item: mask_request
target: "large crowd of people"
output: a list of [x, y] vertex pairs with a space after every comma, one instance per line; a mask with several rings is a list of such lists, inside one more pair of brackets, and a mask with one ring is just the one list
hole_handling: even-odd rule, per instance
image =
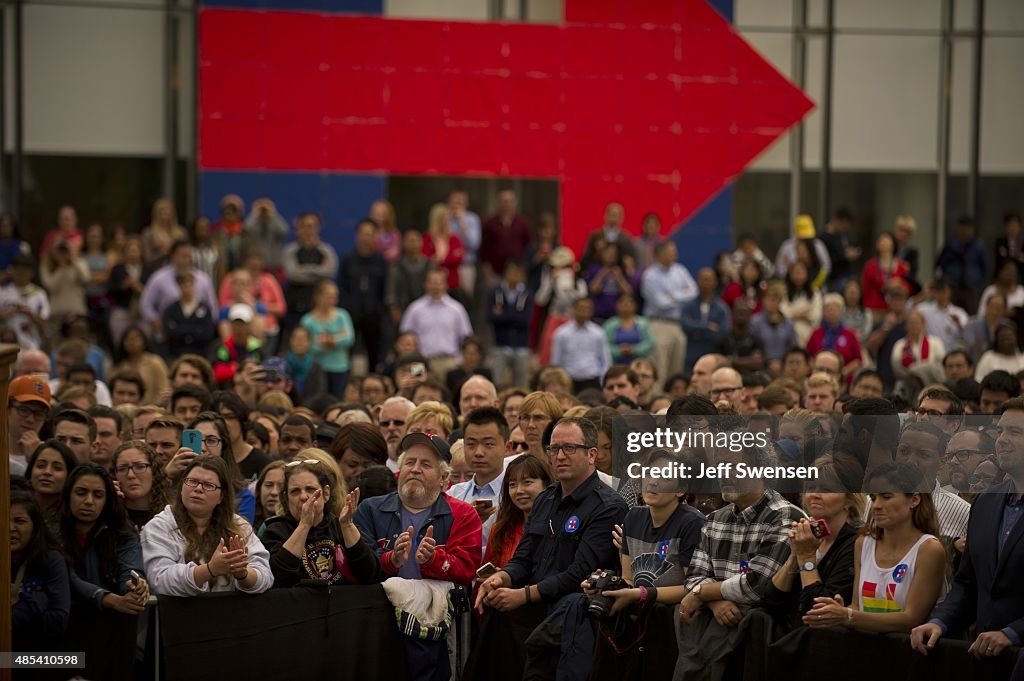
[[[987, 248], [969, 218], [959, 220], [932, 268], [914, 248], [915, 220], [901, 215], [867, 254], [854, 244], [852, 215], [840, 209], [820, 231], [803, 215], [772, 260], [750, 235], [691, 275], [655, 214], [644, 216], [642, 236], [627, 234], [623, 206], [611, 203], [580, 255], [561, 245], [553, 216], [541, 215], [535, 230], [506, 189], [487, 220], [472, 212], [465, 191], [431, 207], [427, 226], [398, 229], [392, 205], [376, 200], [356, 227], [352, 251], [340, 254], [321, 238], [321, 219], [310, 211], [288, 222], [265, 197], [246, 210], [241, 197], [224, 196], [219, 218], [180, 225], [170, 201], [159, 199], [141, 233], [80, 225], [74, 207], [65, 206], [39, 244], [29, 244], [9, 215], [0, 219], [0, 340], [22, 346], [8, 385], [12, 587], [15, 651], [86, 650], [87, 679], [145, 678], [152, 595], [190, 597], [215, 592], [260, 593], [318, 583], [339, 586], [379, 584], [396, 608], [410, 679], [726, 678], [728, 656], [746, 644], [744, 618], [767, 612], [781, 635], [808, 627], [909, 634], [911, 647], [926, 656], [944, 638], [971, 635], [971, 655], [991, 659], [1023, 643], [1024, 593], [1017, 576], [1024, 567], [1024, 355], [1020, 322], [1024, 301], [1024, 236], [1019, 215], [1005, 216], [1005, 236]], [[720, 486], [630, 475], [612, 423], [662, 423], [673, 416], [712, 431], [761, 428], [770, 433], [769, 447], [643, 451], [644, 466], [684, 463], [816, 466], [821, 477], [791, 490], [760, 479]], [[472, 636], [454, 635], [465, 620]]]

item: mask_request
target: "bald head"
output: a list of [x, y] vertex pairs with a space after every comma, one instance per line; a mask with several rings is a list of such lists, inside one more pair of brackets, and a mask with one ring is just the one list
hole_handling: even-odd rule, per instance
[[44, 374], [49, 375], [51, 372], [51, 365], [49, 357], [42, 351], [35, 349], [25, 349], [20, 352], [14, 366], [14, 375], [19, 376], [33, 374]]
[[700, 356], [693, 367], [691, 383], [694, 392], [701, 395], [708, 396], [711, 389], [711, 375], [718, 369], [724, 366], [729, 366], [729, 361], [725, 356], [715, 353]]
[[482, 376], [474, 375], [465, 381], [460, 389], [459, 406], [461, 414], [465, 415], [474, 409], [485, 406], [492, 406], [497, 408], [499, 404], [496, 388], [491, 381]]
[[742, 407], [742, 378], [738, 371], [730, 367], [717, 368], [711, 375], [710, 384], [710, 397], [713, 402], [717, 402], [723, 400], [728, 402], [738, 409]]

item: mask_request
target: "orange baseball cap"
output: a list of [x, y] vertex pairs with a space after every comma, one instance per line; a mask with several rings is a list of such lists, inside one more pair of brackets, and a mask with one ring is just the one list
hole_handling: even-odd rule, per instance
[[10, 381], [8, 393], [10, 398], [22, 403], [34, 401], [38, 402], [49, 408], [51, 401], [51, 391], [47, 381], [36, 375], [27, 375], [17, 377]]

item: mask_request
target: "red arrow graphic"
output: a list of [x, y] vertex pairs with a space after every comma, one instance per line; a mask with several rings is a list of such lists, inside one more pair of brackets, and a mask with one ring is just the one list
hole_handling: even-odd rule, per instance
[[308, 13], [202, 10], [200, 29], [200, 167], [207, 170], [246, 169], [547, 178], [561, 180], [563, 236], [569, 246], [580, 247], [589, 229], [600, 226], [605, 202], [621, 201], [638, 226], [641, 212], [656, 211], [668, 225], [682, 222], [736, 177], [762, 151], [813, 108], [810, 100], [766, 61], [704, 0], [565, 0], [565, 25], [402, 20]]

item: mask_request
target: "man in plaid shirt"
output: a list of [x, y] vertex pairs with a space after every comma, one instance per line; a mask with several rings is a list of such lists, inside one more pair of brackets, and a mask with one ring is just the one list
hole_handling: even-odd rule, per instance
[[[743, 618], [744, 610], [760, 603], [764, 588], [789, 557], [788, 531], [790, 524], [806, 515], [777, 492], [766, 488], [762, 480], [722, 480], [722, 496], [727, 505], [710, 515], [702, 531], [701, 541], [692, 558], [686, 585], [689, 591], [680, 605], [681, 625], [678, 629], [679, 655], [673, 681], [694, 678], [721, 678], [726, 658], [739, 638], [736, 628]], [[759, 466], [774, 466], [773, 453], [755, 448], [746, 452], [715, 452], [717, 462], [741, 462]]]

